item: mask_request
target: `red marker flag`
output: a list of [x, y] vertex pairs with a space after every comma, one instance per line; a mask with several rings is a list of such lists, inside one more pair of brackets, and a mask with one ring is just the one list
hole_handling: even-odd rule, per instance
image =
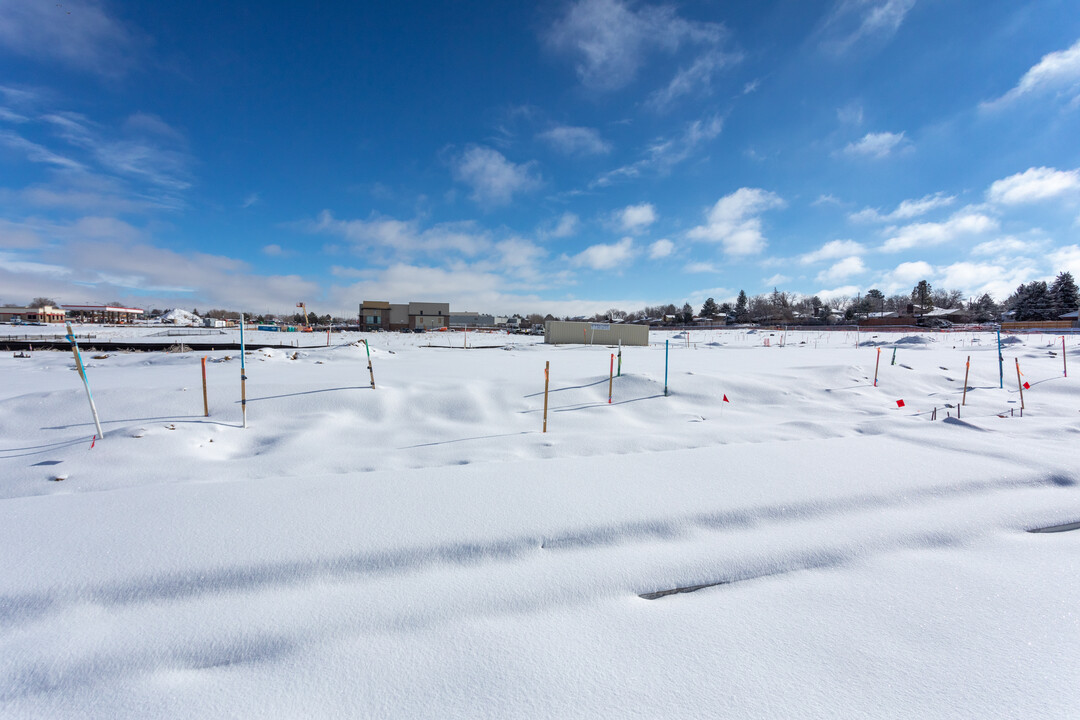
[[723, 396], [723, 402], [728, 403], [729, 403], [729, 401], [725, 393]]
[[896, 405], [900, 408], [905, 407], [905, 403], [903, 399], [900, 399], [896, 401]]
[[92, 449], [94, 446], [96, 442], [96, 435], [92, 438], [92, 442], [90, 448]]
[[1023, 384], [1024, 389], [1030, 389], [1030, 385], [1029, 383], [1025, 381]]

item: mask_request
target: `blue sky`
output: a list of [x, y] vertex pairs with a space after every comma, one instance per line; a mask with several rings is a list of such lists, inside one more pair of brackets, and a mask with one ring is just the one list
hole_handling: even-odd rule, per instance
[[316, 311], [350, 315], [362, 299], [449, 301], [458, 310], [575, 314], [735, 296], [781, 289], [826, 298], [879, 289], [906, 294], [920, 279], [973, 296], [987, 291], [1001, 300], [1020, 283], [1080, 269], [1080, 19], [1075, 0], [802, 0], [658, 3], [584, 0], [570, 2], [208, 3], [0, 0], [0, 302], [20, 303], [44, 294], [69, 303], [121, 301], [139, 306], [288, 311], [300, 300]]

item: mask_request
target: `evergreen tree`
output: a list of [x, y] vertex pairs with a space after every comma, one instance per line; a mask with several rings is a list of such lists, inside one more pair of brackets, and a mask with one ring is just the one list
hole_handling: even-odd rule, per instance
[[719, 309], [715, 301], [711, 296], [704, 303], [700, 313], [702, 317], [712, 318], [718, 314]]
[[1052, 319], [1057, 320], [1064, 314], [1076, 311], [1080, 302], [1080, 291], [1070, 272], [1065, 271], [1060, 273], [1049, 288], [1053, 315]]
[[973, 321], [979, 323], [983, 323], [992, 321], [996, 319], [1000, 313], [1000, 309], [993, 299], [988, 293], [984, 293], [984, 295], [972, 302], [968, 309]]
[[1021, 284], [1008, 300], [1008, 306], [1014, 313], [1014, 321], [1036, 321], [1048, 319], [1053, 315], [1053, 311], [1050, 294], [1047, 285], [1044, 281], [1033, 281], [1026, 284]]
[[744, 290], [740, 290], [737, 299], [734, 311], [736, 322], [741, 323], [747, 322], [749, 318], [748, 311], [748, 299]]
[[691, 324], [693, 321], [693, 308], [688, 302], [683, 305], [681, 312], [678, 314], [680, 321], [684, 324]]
[[926, 280], [921, 280], [913, 289], [911, 296], [912, 302], [921, 308], [918, 312], [921, 314], [932, 308], [932, 289], [930, 283]]

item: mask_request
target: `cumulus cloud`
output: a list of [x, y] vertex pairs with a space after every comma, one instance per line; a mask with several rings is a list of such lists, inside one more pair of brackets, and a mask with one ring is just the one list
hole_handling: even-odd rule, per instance
[[1073, 244], [1059, 248], [1049, 254], [1048, 256], [1051, 263], [1054, 268], [1060, 271], [1068, 271], [1075, 277], [1080, 277], [1080, 245]]
[[543, 183], [535, 171], [535, 163], [517, 164], [510, 161], [498, 151], [485, 146], [469, 145], [454, 164], [453, 173], [456, 179], [472, 188], [471, 199], [481, 206], [487, 208], [506, 205], [512, 201], [514, 195], [536, 189]]
[[1036, 202], [1051, 199], [1080, 190], [1080, 170], [1062, 171], [1046, 167], [1032, 167], [1025, 171], [994, 182], [987, 192], [988, 201], [1005, 205], [1015, 205]]
[[897, 228], [890, 228], [891, 235], [880, 248], [885, 252], [895, 252], [938, 245], [998, 229], [998, 220], [981, 213], [972, 211], [961, 211], [945, 222], [935, 223], [931, 222], [911, 224]]
[[857, 256], [852, 256], [840, 260], [829, 268], [819, 273], [816, 278], [816, 282], [823, 283], [833, 283], [841, 281], [856, 275], [865, 273], [867, 269], [861, 258]]
[[578, 0], [569, 4], [564, 15], [558, 18], [546, 34], [546, 42], [553, 51], [573, 57], [579, 81], [587, 88], [604, 91], [616, 90], [629, 84], [653, 52], [672, 54], [685, 45], [714, 47], [726, 38], [727, 33], [722, 24], [690, 21], [680, 17], [672, 6], [636, 6], [620, 0]]
[[859, 286], [853, 285], [846, 285], [830, 289], [821, 289], [815, 293], [820, 299], [826, 302], [836, 298], [848, 297], [853, 296], [860, 291]]
[[942, 268], [937, 268], [936, 281], [941, 287], [957, 288], [965, 295], [975, 297], [988, 293], [999, 300], [1007, 298], [1018, 285], [1028, 282], [1038, 275], [1035, 263], [1027, 260], [1005, 264], [990, 262], [955, 262]]
[[597, 244], [589, 247], [571, 258], [571, 262], [576, 266], [590, 268], [594, 270], [604, 270], [616, 268], [629, 262], [637, 254], [632, 238], [626, 237], [613, 244]]
[[901, 263], [887, 275], [890, 282], [905, 285], [911, 285], [918, 282], [919, 280], [926, 279], [932, 276], [934, 272], [933, 267], [928, 263], [924, 261], [913, 261]]
[[1071, 102], [1080, 97], [1080, 39], [1068, 49], [1052, 52], [1042, 57], [1040, 61], [1026, 72], [1015, 86], [999, 98], [982, 103], [980, 107], [985, 110], [991, 110], [1011, 104], [1025, 96], [1055, 93]]
[[866, 251], [863, 245], [853, 240], [838, 240], [826, 242], [820, 249], [799, 256], [799, 261], [803, 264], [811, 264], [825, 260], [843, 258], [862, 254]]
[[850, 143], [844, 148], [843, 153], [850, 156], [865, 157], [880, 159], [887, 157], [895, 151], [910, 147], [904, 133], [879, 132], [877, 133], [868, 133], [860, 140]]
[[894, 211], [884, 214], [873, 208], [866, 208], [848, 216], [854, 222], [899, 222], [923, 215], [937, 209], [950, 206], [956, 200], [955, 196], [947, 196], [942, 191], [918, 199], [902, 201]]
[[629, 205], [616, 213], [616, 220], [621, 229], [626, 232], [637, 233], [646, 229], [657, 220], [657, 215], [654, 206], [648, 202], [636, 205]]
[[706, 224], [693, 228], [687, 233], [687, 237], [694, 240], [721, 243], [726, 253], [730, 255], [748, 255], [760, 253], [768, 244], [762, 232], [762, 221], [759, 214], [772, 209], [785, 207], [784, 201], [774, 193], [757, 188], [743, 188], [719, 199], [708, 214]]
[[585, 127], [557, 126], [539, 134], [538, 138], [549, 144], [558, 151], [568, 155], [603, 155], [611, 152], [612, 148], [611, 144], [602, 138], [597, 130]]
[[675, 247], [674, 243], [667, 239], [660, 239], [649, 245], [648, 252], [649, 259], [659, 259], [667, 257], [673, 254]]
[[719, 271], [713, 263], [702, 261], [695, 261], [686, 264], [683, 270], [687, 273], [695, 274], [700, 273], [718, 273]]

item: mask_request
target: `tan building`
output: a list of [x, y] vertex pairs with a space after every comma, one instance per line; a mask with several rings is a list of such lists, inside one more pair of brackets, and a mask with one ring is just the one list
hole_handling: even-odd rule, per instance
[[449, 327], [449, 318], [450, 314], [449, 303], [411, 302], [408, 305], [408, 320], [410, 329], [420, 329], [429, 330]]
[[360, 308], [360, 320], [361, 330], [366, 331], [390, 330], [390, 303], [383, 301], [364, 301]]
[[20, 307], [0, 307], [0, 322], [47, 323], [63, 323], [66, 318], [65, 310], [48, 306], [43, 306], [38, 308]]
[[364, 301], [360, 307], [361, 328], [366, 331], [382, 329], [393, 331], [409, 329], [436, 329], [449, 327], [450, 316], [449, 303], [410, 302], [406, 304], [381, 301]]
[[614, 346], [619, 344], [645, 346], [649, 344], [649, 327], [645, 325], [564, 321], [545, 321], [545, 344], [593, 344]]

